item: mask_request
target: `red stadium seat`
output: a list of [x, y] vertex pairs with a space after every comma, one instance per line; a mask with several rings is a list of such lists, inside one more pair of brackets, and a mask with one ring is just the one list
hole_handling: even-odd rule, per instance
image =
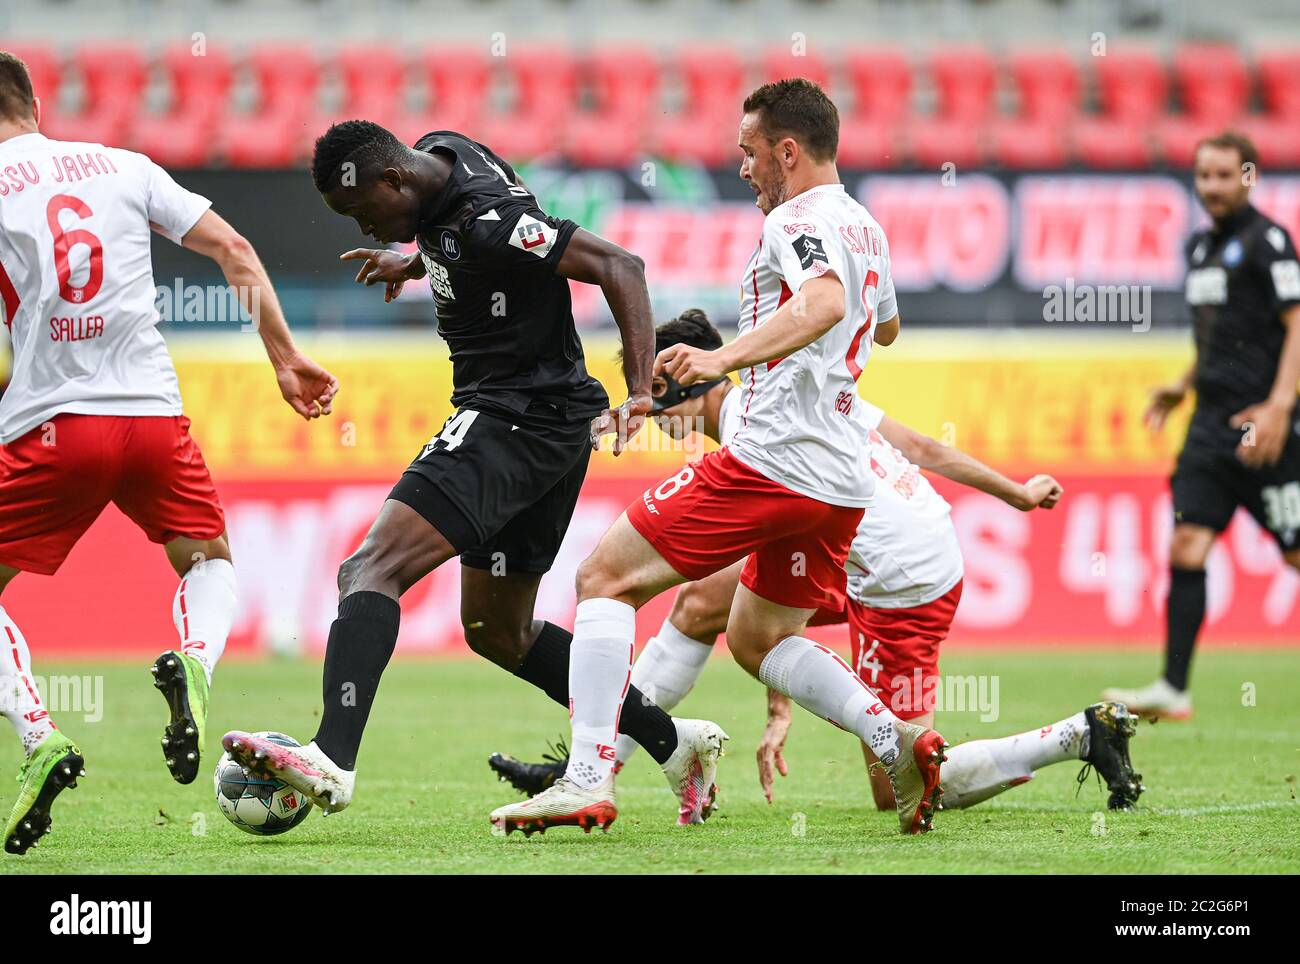
[[260, 45], [252, 50], [248, 58], [248, 63], [258, 81], [258, 101], [257, 114], [262, 116], [271, 115], [300, 119], [314, 110], [320, 74], [320, 62], [310, 46], [285, 43]]
[[483, 116], [491, 79], [488, 54], [475, 47], [426, 47], [416, 60], [416, 66], [427, 80], [430, 97], [429, 113], [435, 116], [449, 118], [448, 124], [431, 129], [459, 129], [456, 123]]
[[341, 110], [351, 118], [368, 118], [377, 114], [386, 114], [404, 107], [404, 92], [406, 76], [406, 61], [390, 44], [352, 44], [340, 50], [335, 57], [335, 63], [343, 81], [344, 91]]
[[569, 122], [567, 133], [567, 156], [578, 165], [623, 167], [645, 157], [647, 139], [646, 125], [642, 118], [603, 113], [580, 113]]
[[686, 47], [675, 56], [672, 66], [680, 76], [685, 95], [682, 111], [682, 115], [699, 117], [714, 113], [732, 112], [738, 120], [740, 106], [746, 93], [744, 62], [732, 47], [723, 45], [714, 46], [696, 45]]
[[911, 64], [905, 55], [893, 48], [867, 48], [857, 47], [847, 51], [844, 56], [844, 65], [854, 96], [854, 105], [850, 116], [873, 122], [891, 122], [907, 117], [911, 112], [912, 76]]
[[640, 46], [618, 46], [604, 48], [589, 55], [581, 64], [581, 72], [591, 91], [595, 113], [610, 115], [630, 115], [644, 117], [657, 110], [660, 84], [659, 64], [650, 52]]
[[463, 129], [464, 133], [489, 147], [500, 156], [513, 164], [522, 161], [560, 156], [568, 145], [567, 125], [562, 118], [546, 118], [530, 114], [510, 113], [506, 114], [490, 114], [471, 120]]
[[830, 70], [825, 60], [818, 54], [810, 51], [800, 54], [794, 53], [789, 45], [781, 45], [768, 48], [763, 53], [759, 66], [761, 82], [768, 82], [781, 79], [801, 77], [814, 81], [824, 89], [830, 90]]
[[985, 49], [976, 47], [947, 47], [933, 50], [927, 60], [928, 69], [937, 89], [938, 97], [937, 116], [946, 118], [977, 121], [992, 113], [995, 108], [997, 74], [994, 59]]
[[1049, 169], [1063, 167], [1066, 163], [1068, 155], [1063, 124], [1046, 119], [1002, 118], [994, 121], [990, 127], [993, 158], [1005, 167], [1019, 169]]
[[1151, 153], [1146, 126], [1138, 122], [1100, 118], [1089, 118], [1080, 121], [1074, 126], [1073, 137], [1075, 154], [1085, 166], [1109, 169], [1118, 168], [1142, 168], [1150, 165]]
[[1259, 153], [1261, 166], [1265, 168], [1291, 168], [1300, 167], [1300, 128], [1294, 120], [1283, 120], [1268, 116], [1255, 116], [1243, 121], [1240, 127], [1241, 131], [1251, 138]]
[[507, 56], [501, 59], [513, 83], [514, 93], [513, 115], [530, 121], [538, 120], [558, 123], [577, 108], [578, 74], [576, 61], [567, 47], [560, 45], [520, 45], [509, 46]]
[[42, 110], [49, 112], [57, 111], [58, 97], [62, 84], [62, 75], [59, 59], [53, 48], [37, 43], [12, 43], [0, 40], [0, 48], [7, 51], [17, 57], [25, 63], [32, 81], [35, 96], [42, 101]]
[[877, 121], [864, 117], [854, 117], [841, 125], [837, 160], [847, 166], [875, 169], [893, 168], [899, 165], [905, 156], [905, 145], [902, 139], [902, 125], [887, 121]]
[[737, 145], [738, 109], [733, 108], [733, 117], [728, 120], [715, 116], [702, 114], [672, 115], [662, 118], [651, 127], [649, 146], [651, 154], [672, 161], [694, 161], [710, 167], [725, 167], [734, 164], [738, 170], [742, 155]]
[[135, 118], [130, 128], [129, 141], [132, 148], [145, 154], [162, 166], [169, 168], [188, 168], [201, 167], [209, 162], [214, 151], [219, 118], [196, 115], [144, 114]]
[[1150, 121], [1165, 111], [1168, 92], [1168, 81], [1163, 62], [1152, 52], [1140, 50], [1122, 50], [1091, 58], [1094, 66], [1101, 109], [1106, 116], [1117, 121], [1142, 122]]
[[1257, 64], [1263, 102], [1270, 113], [1283, 117], [1300, 118], [1300, 51], [1287, 50], [1259, 54]]
[[226, 118], [220, 136], [220, 152], [231, 166], [253, 168], [274, 168], [290, 166], [301, 162], [305, 156], [305, 145], [309, 139], [308, 121], [290, 111], [283, 110], [275, 113], [232, 116]]
[[233, 65], [223, 49], [216, 46], [208, 46], [201, 56], [196, 56], [190, 44], [180, 44], [167, 47], [160, 60], [168, 77], [171, 90], [170, 115], [179, 118], [191, 118], [197, 115], [213, 121], [226, 110], [234, 76]]
[[1007, 68], [1018, 96], [1020, 115], [1025, 118], [1046, 121], [1062, 121], [1072, 119], [1080, 109], [1081, 80], [1078, 66], [1070, 55], [1051, 51], [1026, 51], [1013, 54], [1007, 59]]
[[958, 118], [926, 117], [919, 118], [908, 124], [909, 153], [917, 165], [924, 168], [941, 169], [944, 164], [951, 163], [960, 168], [976, 167], [984, 160], [984, 151], [977, 125]]
[[1154, 127], [1154, 138], [1160, 158], [1167, 165], [1177, 168], [1189, 168], [1193, 166], [1197, 143], [1205, 137], [1218, 132], [1219, 127], [1210, 125], [1198, 118], [1185, 115], [1175, 115], [1163, 119]]
[[146, 61], [139, 45], [134, 43], [88, 43], [80, 46], [75, 55], [75, 60], [85, 83], [85, 100], [81, 111], [87, 115], [108, 111], [128, 113], [136, 109], [148, 81], [148, 73]]
[[1178, 90], [1186, 113], [1209, 123], [1220, 123], [1238, 116], [1245, 110], [1250, 86], [1245, 64], [1237, 48], [1227, 45], [1194, 45], [1182, 46], [1174, 56], [1173, 68]]

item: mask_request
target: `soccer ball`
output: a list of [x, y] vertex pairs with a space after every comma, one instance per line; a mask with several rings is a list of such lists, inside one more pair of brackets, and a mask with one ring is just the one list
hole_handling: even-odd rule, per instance
[[[312, 803], [295, 789], [276, 779], [265, 779], [250, 773], [227, 753], [223, 753], [217, 765], [214, 776], [215, 795], [220, 810], [229, 821], [244, 832], [264, 836], [278, 835], [291, 829], [303, 821], [312, 809]], [[285, 734], [274, 732], [261, 732], [256, 735], [283, 746], [296, 747], [302, 745]]]

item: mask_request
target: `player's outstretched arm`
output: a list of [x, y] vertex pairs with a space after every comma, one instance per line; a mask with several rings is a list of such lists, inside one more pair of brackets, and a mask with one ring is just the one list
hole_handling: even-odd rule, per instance
[[898, 313], [891, 318], [878, 324], [873, 334], [873, 342], [878, 345], [889, 346], [897, 339], [901, 329], [901, 317]]
[[1017, 483], [953, 446], [947, 446], [885, 415], [877, 429], [886, 440], [917, 466], [959, 483], [994, 496], [1020, 510], [1027, 511], [1037, 507], [1052, 509], [1063, 495], [1063, 489], [1055, 479], [1048, 475], [1036, 475], [1024, 484]]
[[1232, 427], [1242, 429], [1250, 425], [1255, 430], [1245, 435], [1237, 450], [1238, 458], [1250, 468], [1262, 468], [1276, 464], [1282, 455], [1291, 426], [1292, 414], [1297, 401], [1297, 384], [1300, 380], [1300, 306], [1293, 306], [1281, 314], [1281, 321], [1287, 330], [1273, 386], [1268, 398], [1237, 413], [1229, 420]]
[[234, 287], [244, 308], [252, 318], [276, 373], [282, 396], [305, 420], [330, 414], [334, 397], [338, 389], [337, 379], [299, 351], [296, 347], [269, 277], [251, 243], [215, 212], [208, 209], [182, 239], [183, 246], [213, 260], [219, 265], [228, 284]]
[[615, 434], [613, 453], [619, 456], [629, 439], [639, 431], [651, 406], [651, 371], [655, 338], [653, 318], [642, 258], [579, 227], [570, 239], [555, 270], [563, 277], [600, 287], [620, 332], [623, 350], [623, 367], [628, 396], [623, 404], [604, 413], [593, 426], [593, 441], [603, 434]]
[[832, 273], [806, 281], [797, 293], [760, 325], [712, 352], [680, 344], [667, 348], [656, 357], [654, 374], [665, 372], [684, 386], [717, 378], [730, 372], [785, 357], [807, 346], [827, 332], [845, 316], [845, 291], [840, 281]]

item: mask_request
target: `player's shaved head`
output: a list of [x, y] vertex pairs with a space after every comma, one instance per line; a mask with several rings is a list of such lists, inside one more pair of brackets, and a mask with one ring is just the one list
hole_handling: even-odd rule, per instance
[[818, 84], [803, 78], [789, 78], [762, 85], [751, 93], [743, 105], [744, 113], [757, 115], [764, 134], [770, 145], [788, 137], [793, 138], [814, 161], [831, 162], [835, 160], [838, 146], [839, 118], [837, 108]]
[[0, 118], [15, 121], [32, 120], [35, 115], [35, 97], [28, 69], [22, 60], [9, 52], [0, 52]]

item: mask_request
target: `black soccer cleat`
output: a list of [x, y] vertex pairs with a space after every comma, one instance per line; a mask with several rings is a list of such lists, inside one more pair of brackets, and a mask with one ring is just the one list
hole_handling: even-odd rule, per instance
[[207, 710], [209, 689], [206, 674], [197, 659], [174, 651], [168, 651], [159, 656], [151, 668], [155, 685], [167, 701], [171, 717], [160, 740], [165, 761], [173, 778], [180, 784], [189, 784], [196, 778], [199, 768]]
[[1104, 780], [1109, 791], [1108, 808], [1112, 810], [1132, 810], [1144, 788], [1141, 775], [1134, 771], [1129, 754], [1129, 741], [1136, 732], [1138, 720], [1122, 702], [1104, 701], [1086, 708], [1085, 715], [1089, 729], [1089, 750], [1078, 778], [1080, 788], [1086, 780], [1090, 769], [1095, 769], [1100, 779]]
[[51, 811], [55, 799], [62, 790], [76, 787], [77, 778], [85, 775], [84, 759], [78, 748], [57, 730], [24, 765], [20, 777], [22, 785], [5, 829], [4, 849], [8, 854], [23, 855], [30, 848], [36, 846], [41, 837], [48, 833], [52, 824]]
[[552, 786], [558, 778], [563, 776], [567, 768], [569, 752], [565, 742], [561, 740], [549, 746], [549, 752], [543, 754], [543, 763], [529, 763], [520, 761], [506, 754], [493, 753], [488, 760], [490, 768], [497, 773], [501, 781], [508, 782], [517, 790], [530, 797], [535, 796]]

